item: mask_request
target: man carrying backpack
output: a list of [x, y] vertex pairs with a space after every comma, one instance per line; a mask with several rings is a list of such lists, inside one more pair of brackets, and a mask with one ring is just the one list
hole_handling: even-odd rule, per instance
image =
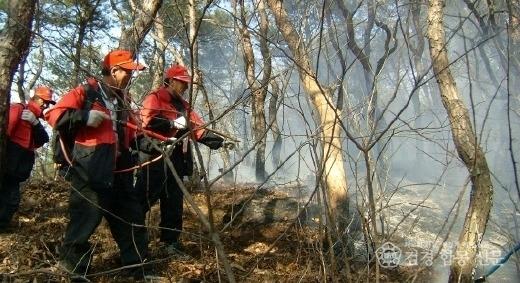
[[39, 119], [43, 117], [43, 110], [55, 103], [52, 99], [52, 90], [44, 86], [35, 87], [34, 94], [27, 104], [21, 103], [11, 104], [9, 114], [7, 133], [6, 159], [7, 169], [2, 181], [2, 189], [0, 192], [0, 232], [8, 232], [12, 231], [10, 224], [13, 215], [18, 209], [20, 202], [20, 183], [28, 179], [35, 162], [35, 149], [40, 147], [49, 141], [49, 137]]
[[[115, 50], [106, 55], [102, 64], [102, 80], [88, 79], [86, 85], [80, 85], [63, 96], [59, 102], [47, 113], [46, 118], [50, 124], [61, 136], [74, 140], [60, 142], [65, 158], [69, 162], [65, 178], [70, 181], [71, 187], [69, 202], [69, 219], [60, 253], [60, 266], [82, 279], [87, 274], [93, 250], [88, 240], [100, 223], [104, 216], [107, 221], [113, 237], [119, 247], [122, 266], [143, 263], [147, 256], [147, 232], [144, 226], [144, 214], [134, 191], [132, 171], [124, 173], [114, 173], [115, 170], [128, 168], [134, 165], [129, 148], [136, 134], [116, 121], [127, 122], [132, 116], [126, 89], [135, 70], [144, 70], [144, 66], [134, 61], [132, 52], [124, 50]], [[139, 268], [129, 269], [134, 276], [141, 277], [147, 269]], [[73, 144], [73, 148], [65, 148], [67, 144]]]
[[[191, 150], [189, 144], [189, 138], [192, 137], [197, 141], [204, 144], [212, 149], [218, 149], [223, 145], [224, 139], [200, 127], [204, 123], [200, 116], [192, 110], [189, 104], [182, 96], [187, 89], [191, 79], [185, 67], [179, 65], [175, 65], [165, 71], [164, 85], [146, 96], [143, 102], [143, 107], [141, 111], [142, 127], [147, 130], [159, 133], [167, 137], [179, 138], [184, 137], [183, 139], [176, 142], [168, 157], [172, 162], [179, 177], [188, 176], [192, 174], [193, 163]], [[179, 239], [182, 228], [183, 206], [183, 194], [177, 182], [164, 160], [160, 159], [140, 169], [137, 174], [136, 190], [142, 194], [141, 199], [143, 207], [147, 212], [160, 198], [161, 223], [160, 221], [161, 233], [160, 238], [169, 254], [176, 254], [183, 251]], [[147, 137], [141, 136], [139, 140], [140, 159], [142, 163], [152, 160], [161, 153], [153, 146], [153, 142]]]

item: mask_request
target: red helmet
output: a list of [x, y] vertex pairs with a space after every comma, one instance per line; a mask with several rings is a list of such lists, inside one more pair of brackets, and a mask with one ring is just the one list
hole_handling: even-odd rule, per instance
[[53, 104], [56, 104], [52, 97], [53, 93], [53, 91], [49, 88], [45, 86], [37, 86], [34, 91], [34, 95], [37, 96], [46, 102]]
[[191, 78], [187, 70], [184, 66], [178, 65], [174, 65], [165, 71], [165, 78], [172, 79], [174, 79], [188, 83], [192, 82], [191, 81]]

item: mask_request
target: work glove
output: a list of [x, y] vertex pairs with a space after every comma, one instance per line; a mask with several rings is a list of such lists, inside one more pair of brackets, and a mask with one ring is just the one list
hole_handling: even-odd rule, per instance
[[96, 128], [101, 124], [104, 119], [110, 119], [110, 117], [104, 112], [97, 110], [90, 110], [88, 115], [88, 119], [86, 124], [87, 126]]
[[29, 110], [25, 109], [22, 112], [21, 119], [29, 122], [33, 126], [38, 124], [39, 122], [35, 115]]
[[203, 135], [198, 141], [203, 144], [207, 146], [211, 149], [214, 150], [218, 149], [222, 147], [224, 143], [224, 138], [214, 133], [209, 131], [205, 131]]
[[185, 117], [184, 116], [180, 116], [180, 117], [174, 120], [170, 121], [170, 123], [171, 127], [180, 130], [182, 130], [187, 128], [187, 122]]

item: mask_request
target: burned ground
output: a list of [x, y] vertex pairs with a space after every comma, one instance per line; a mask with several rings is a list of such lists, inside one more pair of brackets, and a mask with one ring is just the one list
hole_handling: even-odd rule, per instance
[[[307, 225], [309, 221], [293, 217], [301, 206], [285, 194], [274, 189], [257, 191], [253, 185], [229, 185], [219, 184], [211, 191], [211, 204], [215, 227], [218, 232], [238, 282], [323, 282], [323, 269], [330, 268], [327, 254], [323, 252], [319, 225]], [[14, 233], [0, 235], [0, 270], [3, 282], [67, 282], [66, 276], [57, 266], [57, 250], [67, 223], [67, 208], [68, 188], [65, 182], [48, 181], [28, 183], [24, 188], [21, 207], [14, 220], [15, 226]], [[182, 237], [187, 257], [169, 257], [163, 253], [158, 238], [159, 209], [156, 205], [147, 219], [150, 227], [150, 251], [156, 272], [164, 278], [161, 282], [212, 282], [227, 281], [222, 263], [217, 260], [215, 249], [209, 240], [208, 233], [202, 227], [195, 212], [186, 205], [185, 212], [185, 232]], [[104, 221], [92, 237], [91, 242], [95, 248], [90, 279], [95, 282], [130, 282], [130, 278], [122, 276], [118, 268], [118, 250]], [[351, 261], [351, 271], [353, 282], [375, 281], [376, 265], [360, 261]], [[402, 282], [412, 277], [416, 270], [403, 268], [391, 270], [379, 269], [379, 277], [382, 282]], [[193, 192], [194, 200], [207, 213], [207, 199], [202, 192]], [[346, 278], [346, 268], [339, 271], [342, 280]], [[427, 276], [428, 270], [420, 276]]]

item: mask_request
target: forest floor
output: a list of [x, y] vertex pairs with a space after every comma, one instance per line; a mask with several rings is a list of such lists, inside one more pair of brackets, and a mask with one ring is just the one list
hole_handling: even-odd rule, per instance
[[[287, 199], [286, 193], [271, 189], [255, 190], [255, 185], [218, 185], [212, 189], [211, 200], [215, 223], [237, 281], [244, 282], [325, 282], [323, 271], [330, 269], [326, 253], [322, 252], [321, 237], [316, 225], [302, 225], [302, 222], [282, 213], [289, 210], [293, 203], [281, 201]], [[68, 282], [66, 275], [57, 268], [57, 250], [67, 223], [68, 187], [64, 182], [39, 181], [26, 184], [23, 190], [22, 204], [14, 220], [15, 232], [8, 234], [0, 234], [0, 282]], [[228, 282], [222, 263], [217, 259], [215, 249], [209, 240], [207, 232], [202, 227], [194, 210], [185, 205], [183, 242], [187, 256], [181, 257], [168, 257], [161, 249], [158, 230], [150, 229], [150, 251], [155, 270], [163, 279], [157, 282]], [[95, 282], [133, 282], [130, 278], [123, 277], [118, 270], [118, 250], [104, 220], [91, 239], [95, 250], [89, 279]], [[418, 272], [417, 268], [403, 267], [392, 269], [377, 268], [375, 263], [369, 263], [365, 261], [350, 261], [350, 271], [352, 282], [375, 282], [378, 276], [380, 282], [404, 282], [415, 276], [415, 282], [424, 282], [431, 275], [429, 269]], [[257, 201], [262, 210], [268, 211], [263, 219], [259, 218], [257, 211], [244, 211], [242, 217], [232, 217], [232, 213], [240, 209], [246, 200]], [[196, 203], [206, 212], [206, 198], [202, 192], [192, 192]], [[157, 228], [159, 209], [155, 206], [148, 218], [149, 226]], [[340, 281], [346, 281], [346, 270], [337, 271]], [[233, 224], [229, 224], [229, 220], [234, 218]]]

